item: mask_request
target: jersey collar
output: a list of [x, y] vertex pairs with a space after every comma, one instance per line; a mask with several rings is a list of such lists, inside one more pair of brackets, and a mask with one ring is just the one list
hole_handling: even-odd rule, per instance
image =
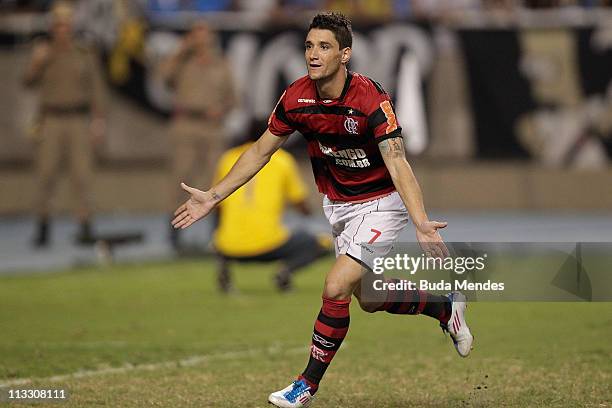
[[314, 82], [315, 81], [312, 81], [316, 96], [318, 101], [328, 104], [336, 102], [342, 102], [344, 99], [350, 87], [351, 82], [353, 77], [353, 73], [352, 72], [347, 70], [347, 78], [346, 78], [344, 86], [340, 96], [336, 99], [323, 99], [319, 96], [318, 91]]

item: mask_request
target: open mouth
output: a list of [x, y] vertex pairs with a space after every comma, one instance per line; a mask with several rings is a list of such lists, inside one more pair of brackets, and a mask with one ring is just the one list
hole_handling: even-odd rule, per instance
[[315, 64], [311, 63], [310, 65], [309, 63], [310, 68], [319, 68], [322, 66], [319, 64]]

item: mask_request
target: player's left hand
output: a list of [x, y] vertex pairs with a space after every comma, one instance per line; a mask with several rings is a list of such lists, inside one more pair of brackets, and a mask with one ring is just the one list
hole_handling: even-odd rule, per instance
[[416, 237], [426, 256], [443, 259], [449, 256], [449, 252], [440, 235], [438, 230], [446, 227], [448, 224], [447, 222], [431, 221], [426, 221], [416, 226]]
[[209, 214], [215, 206], [219, 200], [216, 198], [215, 194], [209, 191], [203, 191], [189, 186], [182, 182], [180, 186], [192, 196], [173, 213], [176, 217], [172, 220], [172, 224], [175, 229], [185, 229], [195, 222]]

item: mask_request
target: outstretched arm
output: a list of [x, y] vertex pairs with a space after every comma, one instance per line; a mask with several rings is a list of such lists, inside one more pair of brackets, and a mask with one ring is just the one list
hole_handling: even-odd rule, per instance
[[198, 220], [208, 215], [215, 206], [251, 179], [255, 174], [261, 170], [271, 157], [282, 145], [289, 136], [279, 137], [266, 130], [260, 138], [248, 149], [242, 154], [226, 176], [208, 191], [199, 190], [181, 183], [182, 188], [192, 196], [174, 212], [176, 216], [171, 223], [176, 228], [185, 229]]
[[404, 146], [402, 137], [396, 137], [384, 140], [379, 143], [379, 148], [386, 166], [388, 169], [394, 184], [403, 201], [416, 228], [416, 235], [420, 245], [428, 256], [436, 256], [443, 257], [448, 256], [448, 250], [437, 230], [446, 227], [447, 223], [429, 220], [424, 207], [421, 189], [405, 156]]

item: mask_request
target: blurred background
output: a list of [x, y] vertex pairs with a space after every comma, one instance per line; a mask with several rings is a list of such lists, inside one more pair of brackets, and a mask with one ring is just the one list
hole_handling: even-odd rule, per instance
[[[180, 84], [174, 87], [163, 66], [185, 47], [185, 34], [201, 23], [207, 28], [208, 59], [223, 63], [218, 73], [229, 86], [217, 96], [221, 111], [214, 114], [215, 149], [226, 150], [261, 132], [284, 87], [306, 73], [303, 57], [303, 42], [308, 21], [319, 9], [340, 10], [353, 19], [354, 49], [350, 69], [376, 79], [392, 95], [404, 133], [408, 155], [424, 191], [426, 205], [432, 216], [450, 221], [444, 238], [453, 241], [610, 241], [612, 231], [612, 2], [604, 0], [348, 0], [344, 1], [302, 0], [92, 0], [67, 2], [75, 38], [89, 50], [94, 66], [78, 72], [100, 71], [105, 95], [103, 107], [44, 106], [42, 92], [65, 93], [56, 81], [52, 91], [24, 86], [24, 77], [36, 56], [36, 47], [47, 40], [51, 27], [63, 18], [52, 1], [1, 0], [0, 9], [0, 272], [43, 271], [102, 262], [170, 259], [192, 251], [209, 253], [212, 219], [182, 234], [179, 252], [169, 230], [170, 197], [176, 196], [176, 120], [194, 113], [181, 107]], [[41, 186], [40, 165], [46, 119], [53, 116], [61, 123], [85, 113], [92, 133], [101, 135], [92, 152], [91, 176], [83, 182], [88, 186], [89, 214], [74, 216], [75, 200], [69, 159], [60, 161], [64, 171], [53, 191]], [[315, 232], [328, 232], [302, 137], [294, 134], [285, 147], [295, 157], [308, 188], [308, 201], [314, 213], [305, 217], [289, 211], [286, 224]], [[194, 160], [201, 171], [193, 182], [205, 190], [217, 156]], [[47, 242], [39, 246], [41, 218], [47, 218]], [[193, 86], [211, 90], [219, 80], [207, 76], [209, 84], [200, 85], [196, 76]], [[49, 207], [45, 216], [39, 215], [41, 206]], [[413, 240], [412, 230], [402, 238]]]

